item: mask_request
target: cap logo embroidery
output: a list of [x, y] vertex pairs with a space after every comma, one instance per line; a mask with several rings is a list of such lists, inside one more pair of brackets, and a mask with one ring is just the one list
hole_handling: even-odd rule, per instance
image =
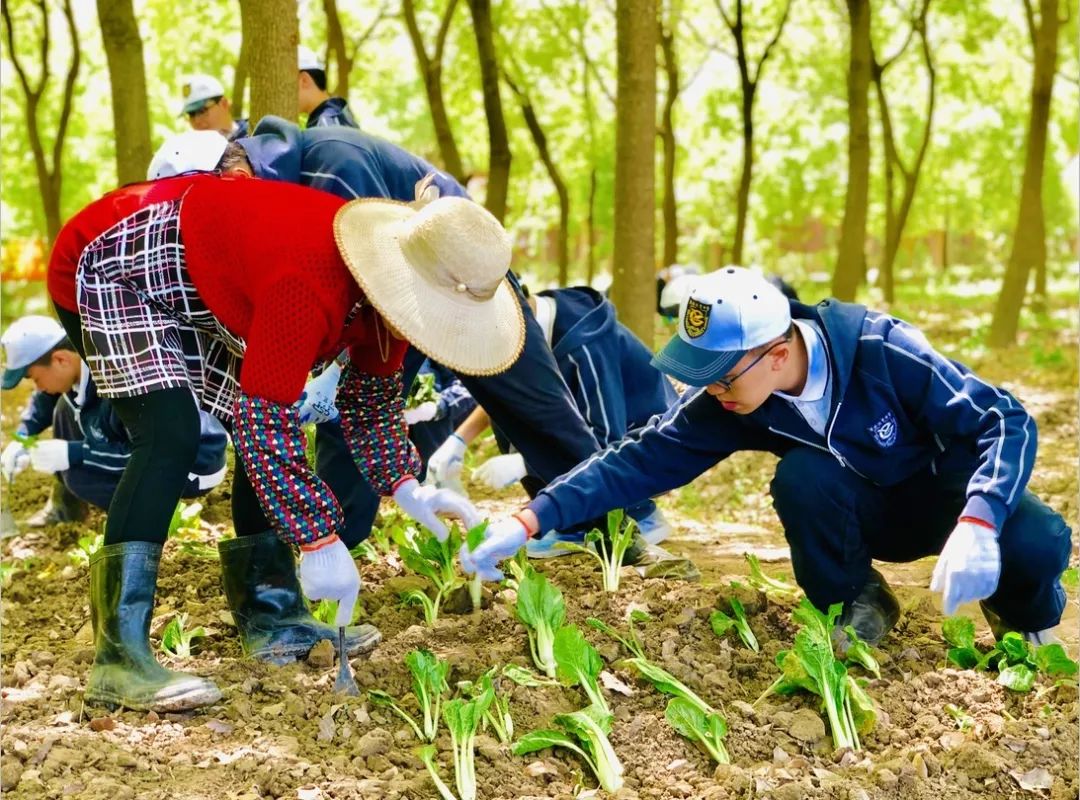
[[892, 411], [889, 411], [868, 429], [872, 435], [876, 444], [883, 449], [891, 447], [896, 442], [898, 430], [897, 421]]
[[706, 332], [711, 308], [709, 304], [702, 302], [690, 297], [685, 311], [683, 323], [688, 337], [692, 339], [698, 338]]

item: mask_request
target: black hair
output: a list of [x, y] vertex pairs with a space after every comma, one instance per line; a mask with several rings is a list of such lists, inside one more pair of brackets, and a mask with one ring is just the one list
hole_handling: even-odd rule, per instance
[[30, 366], [37, 366], [48, 367], [51, 363], [53, 354], [58, 351], [64, 351], [77, 352], [69, 337], [65, 336], [64, 338], [37, 359], [32, 362]]
[[308, 74], [319, 90], [326, 91], [327, 83], [326, 73], [325, 70], [319, 69], [305, 69], [300, 71]]
[[227, 172], [238, 167], [249, 168], [250, 164], [247, 154], [243, 147], [238, 142], [229, 142], [217, 164], [215, 170], [221, 172]]

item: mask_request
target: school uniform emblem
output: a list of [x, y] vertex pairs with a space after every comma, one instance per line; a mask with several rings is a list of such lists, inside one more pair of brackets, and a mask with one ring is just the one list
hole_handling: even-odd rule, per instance
[[710, 305], [697, 300], [691, 297], [688, 301], [683, 321], [687, 336], [692, 339], [698, 338], [704, 334], [707, 329], [710, 311]]
[[894, 444], [897, 438], [897, 421], [892, 411], [889, 411], [868, 429], [872, 435], [876, 444], [883, 449], [890, 447]]

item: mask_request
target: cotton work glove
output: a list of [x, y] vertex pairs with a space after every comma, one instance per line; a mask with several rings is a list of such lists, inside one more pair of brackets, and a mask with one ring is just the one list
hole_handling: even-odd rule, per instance
[[350, 623], [361, 585], [360, 575], [356, 565], [345, 544], [335, 535], [331, 535], [302, 546], [299, 572], [301, 587], [306, 597], [312, 601], [325, 599], [337, 601], [338, 606], [335, 624], [339, 627]]
[[30, 457], [28, 449], [21, 442], [11, 441], [0, 454], [0, 473], [6, 481], [10, 481], [20, 472], [30, 465]]
[[434, 401], [426, 401], [418, 406], [404, 411], [404, 416], [406, 424], [410, 426], [420, 423], [430, 421], [436, 416], [438, 409], [438, 404]]
[[341, 367], [335, 362], [316, 377], [307, 383], [296, 405], [299, 411], [299, 419], [301, 424], [320, 423], [337, 420], [340, 415], [335, 405], [336, 394], [341, 374]]
[[528, 538], [528, 532], [524, 524], [515, 517], [510, 517], [487, 526], [485, 540], [472, 551], [464, 544], [459, 551], [459, 561], [465, 574], [478, 574], [484, 581], [501, 581], [504, 576], [502, 570], [497, 566], [500, 561], [513, 556], [525, 545]]
[[502, 489], [508, 487], [521, 480], [527, 473], [523, 456], [516, 453], [492, 457], [472, 472], [472, 477], [491, 489]]
[[32, 468], [37, 471], [47, 473], [54, 473], [67, 470], [70, 466], [69, 453], [69, 442], [55, 439], [35, 442], [29, 449], [29, 456]]
[[423, 486], [413, 477], [400, 484], [393, 494], [393, 499], [405, 514], [431, 531], [440, 542], [446, 540], [449, 532], [446, 526], [438, 516], [442, 515], [457, 517], [469, 528], [476, 526], [481, 520], [480, 515], [468, 500], [448, 489], [440, 489], [433, 486]]
[[429, 481], [438, 487], [451, 489], [464, 496], [465, 492], [461, 480], [461, 474], [463, 463], [463, 459], [467, 446], [463, 439], [455, 433], [450, 436], [432, 455], [428, 461], [427, 468]]
[[946, 616], [952, 616], [960, 605], [989, 597], [997, 589], [1001, 568], [1001, 559], [996, 530], [985, 525], [961, 519], [947, 539], [934, 570], [930, 589], [943, 593], [943, 611]]

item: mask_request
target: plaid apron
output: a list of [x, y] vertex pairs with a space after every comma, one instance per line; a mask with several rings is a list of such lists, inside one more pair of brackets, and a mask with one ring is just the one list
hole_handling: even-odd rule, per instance
[[201, 406], [224, 421], [231, 421], [245, 341], [229, 332], [204, 304], [188, 274], [180, 228], [181, 198], [152, 205], [121, 220], [86, 247], [79, 260], [76, 276], [76, 289], [87, 362], [101, 395], [112, 397], [132, 397], [163, 389], [189, 388]]

